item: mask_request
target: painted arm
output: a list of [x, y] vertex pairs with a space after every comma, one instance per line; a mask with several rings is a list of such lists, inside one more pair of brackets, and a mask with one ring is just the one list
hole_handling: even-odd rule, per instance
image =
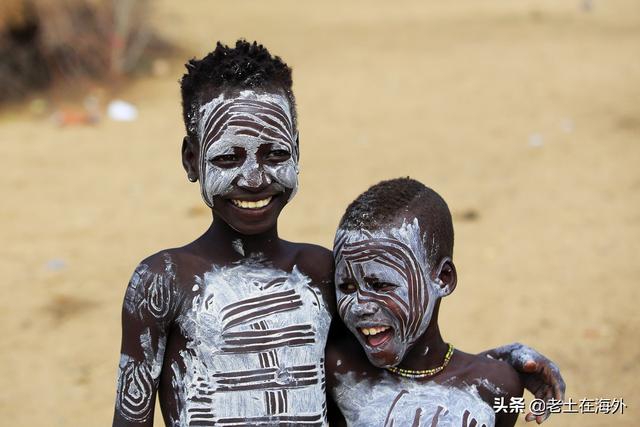
[[122, 315], [122, 338], [113, 426], [153, 426], [155, 399], [162, 367], [167, 337], [168, 321], [172, 302], [174, 276], [171, 263], [167, 262], [166, 266], [154, 268], [147, 264], [142, 264], [135, 270], [127, 288], [124, 300]]
[[[486, 351], [480, 354], [492, 358], [502, 360], [510, 364], [519, 373], [523, 386], [537, 398], [547, 401], [552, 398], [555, 399], [564, 400], [566, 386], [558, 368], [553, 362], [535, 350], [525, 345], [518, 343], [511, 344]], [[543, 415], [536, 416], [531, 413], [526, 414], [525, 421], [531, 421], [535, 420], [539, 425], [548, 418], [551, 413], [547, 412]]]

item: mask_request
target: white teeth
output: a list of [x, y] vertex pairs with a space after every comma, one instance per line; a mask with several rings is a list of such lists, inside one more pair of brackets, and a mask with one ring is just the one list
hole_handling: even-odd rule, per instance
[[273, 197], [268, 197], [268, 198], [256, 201], [248, 201], [232, 199], [231, 201], [235, 206], [246, 209], [258, 209], [268, 205], [272, 198]]
[[368, 336], [372, 335], [376, 335], [389, 329], [389, 327], [387, 326], [381, 326], [381, 327], [361, 328], [361, 330], [363, 334]]

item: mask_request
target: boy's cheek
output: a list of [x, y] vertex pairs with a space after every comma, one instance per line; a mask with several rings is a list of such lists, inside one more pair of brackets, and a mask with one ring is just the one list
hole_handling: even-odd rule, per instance
[[298, 182], [298, 166], [291, 158], [287, 163], [275, 166], [265, 166], [265, 171], [271, 181], [279, 183], [285, 188], [293, 190], [289, 198], [290, 201], [297, 192]]
[[228, 169], [217, 168], [213, 166], [207, 168], [204, 179], [200, 180], [202, 197], [207, 205], [213, 208], [213, 201], [215, 197], [224, 195], [230, 193], [233, 189], [233, 183], [239, 174], [236, 168]]

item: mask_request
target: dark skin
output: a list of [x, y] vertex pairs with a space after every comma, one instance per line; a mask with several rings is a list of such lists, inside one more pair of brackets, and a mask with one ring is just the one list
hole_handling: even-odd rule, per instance
[[[331, 251], [315, 245], [289, 242], [279, 238], [277, 228], [277, 219], [281, 210], [287, 203], [292, 190], [283, 188], [275, 183], [257, 185], [240, 185], [236, 181], [231, 192], [223, 196], [216, 196], [212, 210], [213, 220], [208, 230], [196, 240], [183, 247], [162, 251], [142, 261], [151, 272], [160, 276], [166, 268], [165, 260], [168, 255], [175, 266], [175, 279], [172, 284], [176, 292], [178, 301], [162, 319], [141, 319], [124, 309], [122, 321], [123, 327], [122, 353], [143, 359], [143, 352], [140, 348], [140, 336], [148, 327], [154, 346], [165, 335], [167, 343], [158, 384], [150, 398], [153, 403], [157, 391], [165, 423], [170, 426], [171, 419], [178, 419], [178, 401], [173, 391], [171, 362], [181, 363], [180, 353], [187, 348], [187, 340], [175, 320], [187, 310], [194, 293], [195, 277], [201, 277], [215, 266], [231, 266], [247, 258], [234, 250], [233, 242], [241, 239], [244, 252], [248, 256], [259, 253], [264, 260], [264, 265], [290, 273], [295, 267], [310, 280], [309, 286], [318, 290], [321, 295], [326, 309], [332, 314], [335, 310], [335, 296], [332, 285], [333, 277], [333, 261]], [[191, 182], [199, 179], [197, 166], [198, 146], [192, 138], [184, 137], [182, 153], [183, 165]], [[269, 144], [265, 144], [257, 151], [257, 160], [259, 165], [276, 163], [288, 159], [285, 153], [270, 149]], [[143, 421], [128, 421], [116, 407], [113, 426], [153, 426], [153, 412]], [[232, 156], [222, 156], [212, 160], [219, 166], [232, 167], [245, 161], [246, 153], [240, 149]], [[268, 197], [273, 198], [266, 208], [250, 210], [240, 208], [231, 203], [231, 199], [250, 201], [262, 200]]]
[[[231, 266], [246, 258], [234, 249], [233, 243], [241, 238], [246, 257], [258, 253], [262, 254], [265, 267], [274, 268], [290, 273], [295, 267], [310, 280], [309, 286], [319, 292], [327, 312], [332, 316], [335, 312], [335, 295], [333, 285], [333, 259], [331, 251], [315, 245], [288, 242], [279, 238], [277, 230], [277, 218], [289, 199], [292, 189], [285, 189], [275, 183], [243, 186], [236, 180], [230, 193], [214, 198], [212, 212], [213, 220], [208, 230], [196, 240], [186, 246], [162, 251], [142, 261], [152, 279], [160, 277], [166, 273], [169, 258], [175, 275], [170, 284], [172, 293], [170, 308], [160, 316], [135, 316], [123, 308], [122, 324], [123, 328], [122, 353], [138, 360], [145, 359], [145, 350], [141, 344], [141, 336], [147, 332], [153, 349], [158, 348], [162, 340], [166, 339], [166, 349], [161, 359], [161, 369], [150, 398], [150, 414], [143, 420], [133, 421], [124, 417], [116, 407], [113, 426], [144, 425], [153, 426], [153, 404], [157, 392], [165, 423], [169, 425], [172, 419], [177, 419], [178, 403], [172, 383], [172, 363], [181, 363], [180, 353], [187, 348], [188, 340], [176, 322], [189, 308], [194, 295], [195, 277], [201, 277], [213, 267]], [[182, 163], [190, 181], [200, 180], [198, 169], [199, 148], [197, 139], [192, 136], [184, 138], [182, 149]], [[266, 143], [257, 150], [256, 159], [258, 165], [275, 164], [289, 158], [280, 150], [274, 150]], [[221, 156], [212, 160], [217, 166], [226, 167], [243, 164], [248, 154], [240, 148], [231, 155]], [[261, 200], [268, 197], [273, 198], [267, 207], [248, 211], [231, 204], [231, 199], [250, 201]], [[543, 382], [551, 384], [561, 379], [558, 373], [550, 379], [543, 377]], [[153, 280], [149, 280], [141, 285], [149, 287]]]
[[[469, 354], [455, 349], [449, 364], [444, 371], [430, 378], [412, 380], [421, 383], [429, 381], [449, 387], [463, 388], [469, 385], [475, 384], [484, 379], [500, 387], [501, 393], [497, 394], [487, 388], [481, 387], [477, 388], [482, 400], [491, 406], [494, 401], [494, 397], [504, 397], [507, 403], [512, 396], [521, 396], [523, 392], [521, 380], [515, 370], [507, 363], [476, 355]], [[336, 374], [354, 373], [358, 381], [367, 381], [371, 388], [381, 381], [386, 371], [371, 364], [357, 341], [350, 336], [343, 335], [341, 339], [330, 339], [328, 344], [326, 360], [328, 393], [333, 393], [339, 383]], [[424, 336], [429, 335], [430, 349], [427, 356], [422, 356], [424, 362], [419, 364], [427, 369], [439, 366], [443, 361], [447, 350], [447, 346], [442, 339], [436, 325], [426, 332]], [[515, 425], [518, 414], [498, 413], [496, 417], [496, 426], [503, 427]], [[331, 426], [346, 426], [347, 424], [336, 404], [330, 414], [332, 418], [329, 421]], [[415, 349], [418, 353], [418, 348], [424, 351], [423, 343], [416, 343]], [[396, 379], [398, 391], [402, 390], [400, 379]], [[429, 426], [434, 421], [430, 419], [425, 419]], [[473, 412], [469, 419], [470, 424], [473, 419]], [[390, 395], [390, 402], [394, 395]]]
[[[327, 345], [328, 394], [335, 396], [339, 394], [340, 376], [348, 373], [355, 374], [356, 382], [363, 382], [374, 388], [384, 380], [388, 398], [383, 404], [388, 404], [381, 410], [388, 411], [386, 420], [393, 420], [394, 397], [400, 395], [407, 387], [400, 376], [390, 374], [382, 367], [395, 365], [395, 349], [391, 346], [372, 347], [376, 357], [372, 360], [368, 358], [363, 346], [356, 340], [351, 332], [345, 328], [337, 337], [330, 339]], [[431, 383], [460, 389], [487, 381], [498, 388], [480, 386], [476, 388], [481, 399], [492, 407], [495, 397], [502, 397], [506, 403], [512, 397], [522, 396], [523, 390], [522, 382], [516, 371], [507, 363], [478, 355], [473, 355], [455, 350], [446, 369], [434, 375], [424, 378], [407, 380], [425, 386], [427, 394]], [[438, 324], [439, 300], [426, 331], [418, 338], [398, 365], [405, 369], [417, 371], [435, 368], [442, 365], [449, 346], [442, 338]], [[439, 263], [434, 276], [439, 279], [440, 287], [450, 294], [456, 288], [457, 276], [454, 264], [448, 257]], [[371, 285], [383, 294], [392, 289], [391, 285], [372, 281], [365, 276], [361, 280], [369, 283], [365, 285], [352, 277], [343, 277], [337, 285], [352, 293], [359, 293], [359, 287], [371, 289]], [[380, 317], [374, 303], [357, 301], [362, 308], [356, 310], [357, 315], [347, 317], [344, 322], [368, 322]], [[428, 414], [436, 407], [440, 409], [448, 406], [447, 402], [425, 401], [423, 396], [415, 396], [410, 410]], [[515, 425], [518, 413], [496, 413], [495, 426], [508, 427]], [[474, 418], [473, 406], [460, 408], [469, 412], [462, 422], [462, 427], [481, 425], [482, 421]], [[439, 421], [436, 409], [436, 416], [427, 415], [423, 420], [418, 417], [413, 421], [423, 425], [437, 426]], [[346, 421], [337, 407], [332, 413], [331, 425], [346, 426]], [[365, 406], [361, 407], [361, 416], [366, 416], [367, 412], [381, 409]], [[395, 385], [389, 386], [389, 379]]]

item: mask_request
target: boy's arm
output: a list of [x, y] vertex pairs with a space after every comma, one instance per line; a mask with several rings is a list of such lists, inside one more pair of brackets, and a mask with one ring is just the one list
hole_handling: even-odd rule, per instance
[[[522, 397], [523, 393], [523, 385], [520, 377], [517, 371], [511, 366], [504, 364], [500, 364], [504, 366], [500, 370], [499, 378], [500, 390], [499, 395], [494, 395], [494, 399], [497, 397], [503, 398], [505, 402], [510, 402], [512, 398]], [[520, 412], [500, 411], [496, 413], [496, 418], [495, 427], [514, 427]]]
[[140, 264], [133, 274], [126, 291], [122, 313], [122, 341], [117, 383], [117, 388], [113, 426], [153, 426], [153, 420], [155, 399], [162, 367], [167, 337], [168, 321], [172, 315], [176, 294], [174, 286], [175, 276], [171, 262], [166, 257], [164, 264], [154, 261], [153, 256], [148, 263]]
[[[518, 343], [514, 343], [480, 353], [482, 355], [492, 358], [502, 360], [510, 364], [518, 373], [523, 386], [529, 391], [538, 399], [542, 399], [548, 402], [551, 399], [564, 400], [566, 386], [558, 368], [553, 362], [535, 350], [525, 345]], [[529, 412], [525, 418], [528, 422], [535, 419], [539, 425], [549, 417], [550, 413], [548, 411], [543, 415], [536, 416]]]

